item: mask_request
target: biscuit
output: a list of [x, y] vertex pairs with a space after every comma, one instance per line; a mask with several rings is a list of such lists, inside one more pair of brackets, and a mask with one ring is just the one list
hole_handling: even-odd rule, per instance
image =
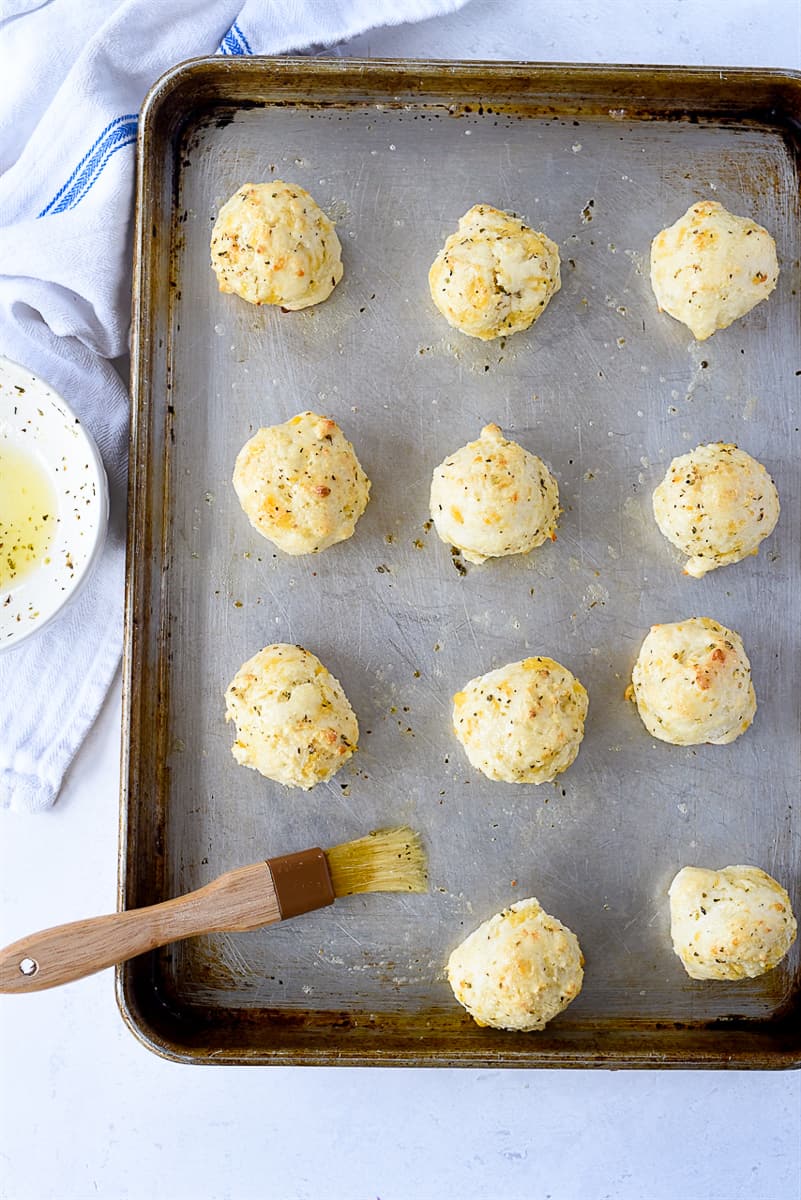
[[471, 680], [453, 699], [453, 729], [471, 764], [493, 781], [540, 784], [551, 781], [570, 766], [576, 758], [584, 733], [584, 721], [588, 707], [588, 693], [571, 672], [550, 658], [537, 656], [513, 663]]
[[359, 731], [357, 720], [342, 687], [314, 654], [299, 646], [279, 643], [267, 646], [242, 665], [226, 690], [226, 721], [235, 721], [237, 733], [232, 752], [236, 761], [285, 786], [307, 790], [333, 776], [348, 760], [357, 748]]
[[768, 231], [753, 221], [730, 213], [717, 201], [699, 201], [691, 206], [681, 218], [654, 237], [651, 248], [651, 282], [659, 309], [687, 325], [698, 341], [705, 340], [718, 330], [726, 328], [769, 296], [776, 285], [779, 273], [775, 243]]
[[672, 461], [664, 478], [652, 494], [654, 516], [663, 535], [689, 558], [683, 571], [696, 579], [718, 567], [739, 562], [745, 557], [757, 554], [760, 543], [772, 533], [778, 520], [780, 508], [776, 487], [764, 467], [744, 451], [729, 443], [714, 443], [700, 446]]
[[518, 902], [484, 922], [451, 953], [447, 966], [447, 977], [455, 996], [479, 1025], [521, 1032], [541, 1030], [578, 995], [582, 987], [584, 958], [575, 935], [555, 918], [544, 912], [537, 900], [532, 897]]
[[541, 459], [505, 437], [498, 425], [490, 424], [482, 430], [480, 438], [450, 455], [434, 470], [430, 494], [430, 513], [440, 539], [460, 549], [468, 561], [479, 564], [493, 557], [527, 553], [549, 539], [556, 540], [556, 527], [560, 511], [557, 482]]
[[259, 184], [245, 183], [220, 209], [211, 237], [211, 263], [221, 292], [235, 294], [254, 305], [277, 305], [289, 310], [299, 310], [326, 300], [342, 277], [341, 246], [333, 224], [303, 188], [277, 180]]
[[430, 269], [429, 284], [432, 299], [449, 324], [472, 337], [488, 340], [527, 329], [541, 316], [551, 298], [561, 288], [559, 249], [548, 237], [529, 228], [517, 217], [487, 205], [475, 205], [460, 219], [457, 232], [449, 236]]
[[304, 412], [281, 424], [259, 429], [242, 448], [236, 460], [233, 484], [241, 505], [254, 528], [288, 555], [299, 555], [316, 553], [351, 537], [369, 499], [370, 483], [357, 458], [353, 447], [333, 420], [311, 412]]
[[702, 980], [733, 980], [756, 977], [774, 968], [786, 954], [796, 939], [797, 927], [788, 893], [777, 881], [760, 869], [752, 866], [734, 865], [717, 870], [687, 866], [678, 872], [669, 889], [672, 943], [690, 978]]
[[756, 712], [756, 699], [751, 677], [750, 664], [739, 635], [709, 618], [692, 618], [678, 623], [654, 625], [644, 640], [633, 670], [631, 687], [626, 694], [635, 700], [641, 718], [651, 736], [676, 745], [728, 744], [748, 729]]

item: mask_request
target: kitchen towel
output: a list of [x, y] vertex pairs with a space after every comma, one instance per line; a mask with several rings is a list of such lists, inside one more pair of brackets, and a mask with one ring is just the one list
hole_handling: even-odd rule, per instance
[[135, 141], [139, 108], [148, 89], [163, 72], [180, 61], [200, 55], [279, 54], [339, 41], [380, 25], [421, 20], [459, 9], [465, 0], [282, 0], [123, 0], [0, 0], [0, 55], [4, 77], [0, 132], [0, 353], [34, 371], [69, 402], [97, 441], [109, 476], [112, 506], [109, 534], [101, 561], [83, 593], [42, 633], [0, 654], [0, 807], [33, 812], [53, 805], [70, 762], [96, 717], [118, 665], [122, 641], [126, 465], [129, 406], [125, 386], [113, 363], [126, 354], [130, 315], [130, 273]]

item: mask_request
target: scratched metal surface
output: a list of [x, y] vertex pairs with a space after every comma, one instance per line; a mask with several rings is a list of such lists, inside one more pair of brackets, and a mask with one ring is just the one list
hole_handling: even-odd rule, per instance
[[[610, 1018], [704, 1022], [722, 1014], [766, 1018], [791, 996], [798, 970], [798, 947], [780, 969], [758, 980], [730, 986], [690, 982], [669, 947], [666, 888], [684, 864], [755, 863], [782, 879], [798, 902], [799, 646], [798, 185], [791, 153], [777, 134], [758, 128], [620, 120], [521, 119], [489, 112], [450, 119], [443, 107], [390, 109], [365, 104], [327, 111], [284, 106], [239, 111], [231, 121], [194, 120], [182, 149], [174, 231], [176, 292], [169, 329], [174, 434], [167, 465], [170, 502], [164, 618], [170, 634], [169, 781], [165, 831], [167, 895], [196, 887], [228, 867], [315, 843], [326, 846], [388, 823], [407, 822], [421, 830], [430, 853], [431, 891], [427, 896], [358, 898], [272, 931], [199, 939], [173, 948], [162, 964], [175, 999], [213, 1008], [370, 1011], [452, 1009], [443, 967], [452, 947], [484, 918], [515, 900], [532, 894], [577, 933], [587, 959], [584, 991], [559, 1022], [582, 1026]], [[221, 696], [238, 665], [264, 645], [280, 639], [309, 646], [341, 680], [361, 722], [360, 753], [335, 779], [307, 793], [286, 790], [235, 764]], [[333, 416], [352, 440], [373, 485], [371, 502], [352, 540], [313, 558], [285, 558], [251, 529], [229, 483], [236, 453], [253, 430], [308, 408]], [[344, 251], [345, 279], [327, 303], [299, 314], [256, 308], [218, 293], [208, 263], [208, 240], [217, 209], [239, 184], [274, 176], [304, 185], [336, 220]], [[469, 677], [537, 652], [551, 655], [574, 671], [590, 692], [587, 732], [577, 762], [552, 786], [493, 784], [471, 769], [449, 729], [450, 696]], [[448, 548], [425, 528], [430, 471], [491, 420], [552, 465], [565, 509], [557, 542], [524, 556], [455, 571]], [[740, 632], [751, 659], [759, 706], [754, 727], [731, 747], [676, 748], [652, 740], [623, 696], [638, 647], [651, 623], [708, 614]], [[515, 210], [561, 246], [563, 286], [536, 327], [505, 342], [477, 343], [449, 329], [427, 296], [427, 267], [464, 210], [479, 200]], [[783, 274], [770, 302], [702, 346], [655, 308], [645, 268], [650, 238], [698, 197], [711, 197], [764, 223], [776, 235]], [[692, 582], [650, 516], [650, 493], [673, 455], [715, 439], [734, 440], [765, 463], [778, 484], [783, 510], [778, 529], [756, 558]]]

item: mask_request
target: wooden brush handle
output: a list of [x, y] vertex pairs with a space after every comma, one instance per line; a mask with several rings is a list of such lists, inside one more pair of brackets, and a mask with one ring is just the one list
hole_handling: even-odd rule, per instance
[[0, 992], [21, 994], [51, 988], [83, 977], [165, 944], [203, 933], [252, 930], [282, 919], [270, 869], [265, 861], [228, 872], [201, 888], [185, 895], [153, 906], [120, 912], [58, 926], [21, 939], [0, 951]]

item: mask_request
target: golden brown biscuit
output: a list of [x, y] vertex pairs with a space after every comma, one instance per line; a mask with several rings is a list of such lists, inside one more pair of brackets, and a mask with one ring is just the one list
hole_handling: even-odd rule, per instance
[[429, 285], [432, 299], [449, 324], [472, 337], [487, 340], [526, 329], [540, 317], [551, 298], [560, 288], [560, 264], [558, 247], [548, 237], [529, 228], [518, 218], [488, 205], [475, 205], [460, 219], [457, 232], [449, 236], [429, 271]]
[[760, 869], [752, 866], [734, 865], [717, 870], [685, 866], [675, 877], [669, 889], [672, 939], [675, 952], [692, 978], [703, 980], [733, 980], [756, 977], [774, 968], [786, 954], [795, 940], [797, 928], [788, 893], [777, 881]]
[[279, 643], [264, 648], [242, 665], [226, 690], [226, 721], [235, 721], [238, 735], [231, 751], [238, 762], [285, 786], [307, 790], [334, 775], [356, 751], [359, 731], [356, 718], [339, 681], [327, 670], [315, 655], [299, 646]]
[[471, 680], [453, 699], [453, 728], [472, 765], [494, 781], [540, 784], [551, 781], [570, 766], [577, 756], [584, 733], [584, 720], [589, 706], [586, 690], [570, 671], [550, 658], [537, 656], [513, 663]]
[[290, 310], [299, 310], [324, 301], [342, 277], [341, 246], [333, 224], [303, 188], [276, 179], [267, 183], [243, 185], [220, 209], [211, 238], [211, 265], [217, 276], [220, 291], [234, 294], [255, 305], [277, 305]]
[[480, 438], [449, 455], [434, 471], [430, 495], [430, 513], [441, 540], [459, 548], [468, 562], [481, 563], [489, 558], [528, 552], [549, 539], [553, 540], [560, 511], [557, 482], [541, 459], [505, 437], [498, 425], [492, 424], [483, 428]]
[[687, 325], [697, 340], [705, 340], [716, 331], [727, 327], [769, 296], [775, 287], [779, 273], [775, 242], [768, 232], [754, 221], [731, 214], [717, 201], [699, 201], [691, 206], [681, 218], [654, 238], [651, 249], [651, 282], [659, 309]]
[[756, 710], [756, 699], [751, 677], [750, 664], [739, 635], [709, 618], [692, 618], [681, 622], [653, 626], [643, 643], [633, 671], [630, 693], [636, 703], [641, 719], [652, 736], [675, 745], [724, 744], [732, 742], [750, 727]]
[[448, 979], [455, 996], [479, 1025], [515, 1031], [539, 1031], [578, 995], [582, 987], [584, 958], [575, 935], [555, 918], [544, 912], [537, 900], [532, 897], [518, 902], [484, 922], [451, 953], [447, 967]]
[[780, 509], [776, 487], [762, 464], [731, 443], [713, 443], [700, 446], [672, 461], [666, 475], [653, 493], [653, 512], [661, 532], [688, 557], [684, 572], [696, 579], [722, 565], [732, 564], [757, 553], [760, 543], [772, 533], [778, 520]]
[[351, 537], [368, 501], [371, 483], [362, 469], [352, 446], [332, 419], [306, 411], [279, 425], [262, 428], [244, 445], [236, 460], [233, 483], [243, 509], [254, 527], [283, 551], [292, 555], [316, 553]]

